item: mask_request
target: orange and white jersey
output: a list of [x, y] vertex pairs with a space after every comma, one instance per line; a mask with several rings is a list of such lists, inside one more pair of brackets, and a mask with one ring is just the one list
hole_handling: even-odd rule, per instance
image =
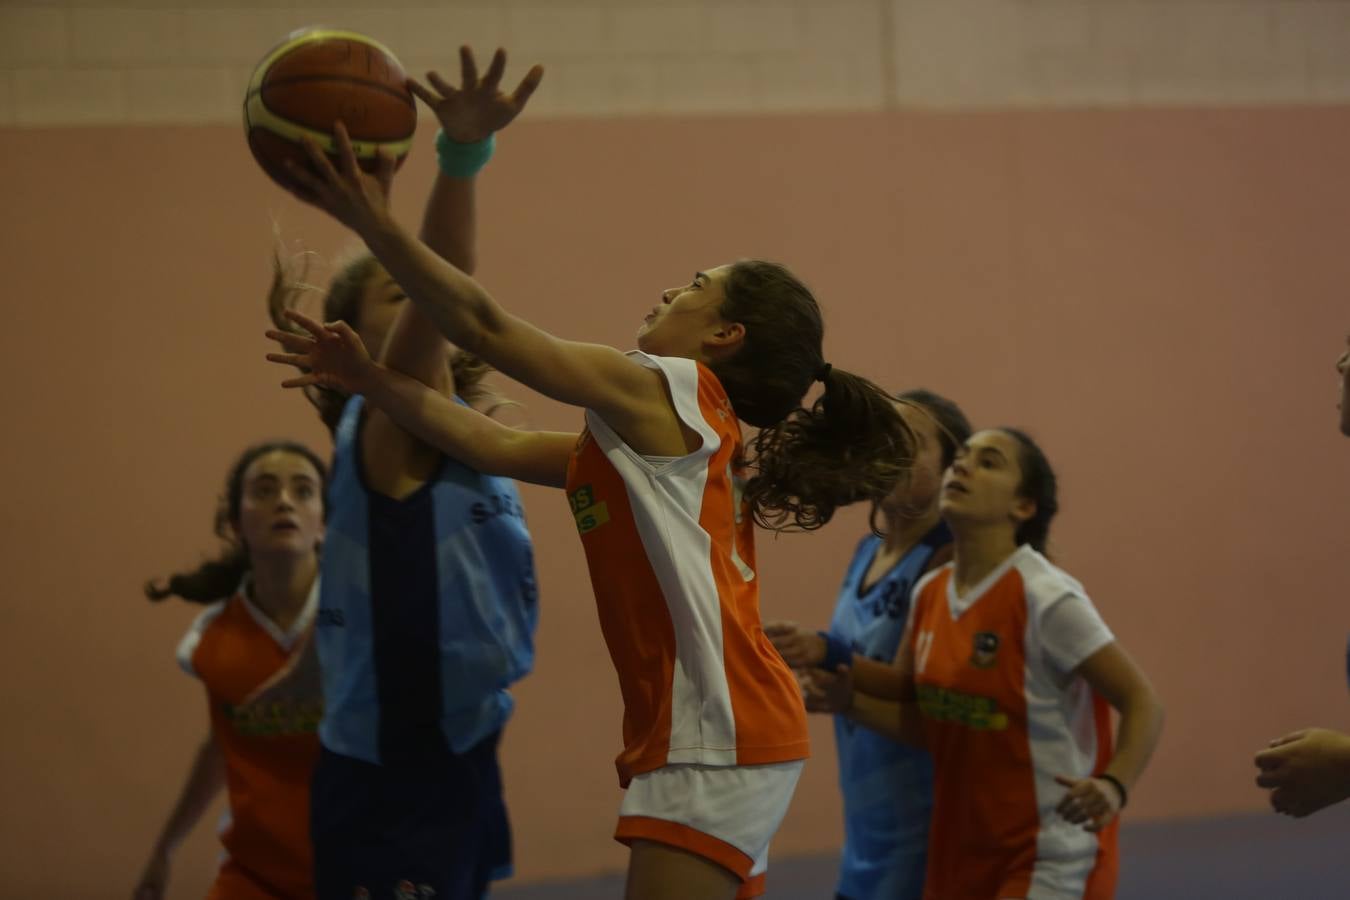
[[586, 411], [587, 430], [581, 435], [568, 468], [567, 490], [586, 554], [603, 634], [617, 672], [624, 702], [623, 749], [616, 762], [623, 787], [636, 775], [676, 763], [727, 766], [783, 762], [808, 757], [809, 743], [804, 709], [794, 676], [763, 633], [759, 611], [752, 518], [739, 490], [742, 443], [739, 422], [718, 379], [705, 367], [689, 359], [656, 357], [634, 352], [633, 359], [664, 374], [679, 419], [702, 438], [702, 446], [687, 455], [669, 459], [644, 458], [625, 443], [593, 410]]
[[200, 614], [182, 640], [177, 651], [179, 665], [202, 681], [207, 691], [212, 731], [224, 757], [231, 822], [220, 837], [229, 855], [230, 890], [217, 892], [228, 897], [272, 896], [297, 900], [314, 896], [312, 853], [309, 832], [309, 783], [318, 752], [317, 727], [323, 711], [315, 645], [310, 638], [318, 600], [317, 578], [302, 612], [289, 631], [283, 632], [247, 598], [246, 583], [231, 597], [211, 605]]
[[1115, 823], [1098, 835], [1066, 821], [1054, 811], [1067, 789], [1054, 782], [1057, 774], [1079, 779], [1103, 771], [1113, 752], [1108, 704], [1073, 670], [1113, 639], [1079, 583], [1028, 546], [1022, 546], [965, 596], [956, 597], [951, 563], [932, 573], [915, 587], [910, 626], [917, 694], [934, 767], [934, 793], [925, 892], [927, 900], [1018, 897], [1038, 900], [1101, 899], [1113, 897], [1117, 866]]

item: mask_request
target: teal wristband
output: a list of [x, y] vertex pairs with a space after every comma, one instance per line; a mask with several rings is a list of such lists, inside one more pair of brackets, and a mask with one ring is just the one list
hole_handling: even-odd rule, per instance
[[447, 176], [459, 178], [467, 178], [475, 176], [490, 161], [495, 149], [495, 133], [476, 143], [462, 144], [451, 140], [443, 130], [438, 130], [435, 140], [435, 146], [440, 170]]

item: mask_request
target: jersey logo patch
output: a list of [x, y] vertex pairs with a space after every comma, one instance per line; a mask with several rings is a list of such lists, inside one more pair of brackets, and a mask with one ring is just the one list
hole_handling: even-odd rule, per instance
[[1008, 729], [1008, 715], [1000, 710], [993, 698], [954, 691], [930, 684], [920, 684], [916, 686], [921, 713], [937, 722], [952, 722], [977, 731], [1002, 731]]
[[569, 493], [568, 498], [579, 532], [583, 535], [610, 521], [605, 501], [596, 502], [592, 487], [588, 485], [584, 485]]
[[975, 633], [973, 641], [973, 650], [969, 662], [978, 669], [991, 669], [996, 664], [996, 657], [1000, 644], [1000, 637], [996, 634], [988, 631]]

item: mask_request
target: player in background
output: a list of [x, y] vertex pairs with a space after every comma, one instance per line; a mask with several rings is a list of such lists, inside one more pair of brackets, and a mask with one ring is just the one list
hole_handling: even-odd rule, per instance
[[207, 898], [211, 900], [307, 900], [315, 895], [309, 829], [309, 779], [318, 750], [317, 728], [322, 706], [311, 633], [317, 607], [319, 550], [324, 534], [324, 465], [312, 451], [291, 441], [260, 444], [245, 451], [230, 468], [214, 527], [226, 545], [225, 553], [191, 571], [173, 575], [165, 585], [147, 584], [146, 595], [157, 602], [173, 595], [205, 606], [177, 648], [178, 664], [201, 681], [206, 692], [210, 725], [169, 818], [158, 835], [132, 900], [164, 900], [174, 853], [222, 789], [227, 789], [230, 819], [220, 837], [226, 853]]
[[[808, 711], [833, 714], [844, 815], [845, 835], [836, 900], [917, 900], [922, 896], [932, 791], [931, 759], [925, 750], [895, 742], [884, 735], [900, 710], [894, 697], [899, 671], [896, 664], [913, 587], [923, 575], [951, 559], [951, 534], [939, 515], [938, 496], [942, 475], [972, 431], [966, 417], [954, 402], [924, 389], [897, 394], [896, 405], [917, 439], [917, 452], [910, 478], [873, 508], [873, 529], [858, 544], [839, 591], [828, 631], [819, 631], [790, 622], [770, 622], [764, 627], [777, 649], [802, 678]], [[853, 690], [848, 696], [816, 689], [814, 672], [837, 673], [842, 665], [851, 670]], [[882, 722], [880, 734], [871, 726]]]

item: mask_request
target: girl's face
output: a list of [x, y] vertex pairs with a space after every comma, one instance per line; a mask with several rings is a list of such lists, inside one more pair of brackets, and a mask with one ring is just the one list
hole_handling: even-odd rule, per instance
[[998, 429], [976, 432], [958, 451], [952, 464], [944, 474], [939, 502], [942, 515], [954, 528], [964, 525], [988, 525], [1005, 523], [1014, 534], [1018, 526], [1036, 513], [1034, 502], [1018, 495], [1022, 480], [1018, 440]]
[[704, 360], [710, 350], [736, 340], [743, 334], [742, 326], [725, 322], [719, 312], [725, 299], [724, 284], [731, 266], [721, 266], [704, 272], [699, 272], [688, 285], [662, 291], [661, 302], [651, 309], [637, 333], [637, 347], [650, 354]]
[[919, 519], [932, 510], [938, 498], [943, 476], [941, 436], [937, 422], [924, 408], [911, 402], [897, 401], [894, 405], [915, 436], [916, 452], [909, 478], [902, 481], [882, 503], [882, 508], [888, 513], [904, 518]]
[[299, 556], [311, 554], [324, 537], [324, 512], [321, 477], [313, 464], [303, 456], [286, 450], [273, 450], [254, 459], [244, 472], [238, 518], [232, 525], [252, 557], [261, 554]]
[[1350, 336], [1347, 336], [1347, 350], [1341, 354], [1336, 365], [1341, 381], [1340, 400], [1338, 405], [1341, 415], [1341, 430], [1344, 435], [1350, 436]]
[[401, 308], [409, 300], [402, 289], [382, 267], [377, 267], [364, 286], [359, 308], [358, 319], [360, 326], [357, 331], [371, 356], [378, 360], [381, 356], [384, 344]]

